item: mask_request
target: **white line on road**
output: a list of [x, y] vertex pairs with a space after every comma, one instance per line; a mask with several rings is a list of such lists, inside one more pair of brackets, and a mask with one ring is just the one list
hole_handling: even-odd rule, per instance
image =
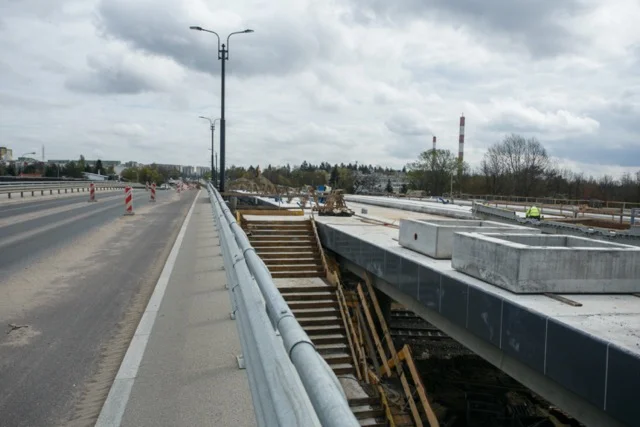
[[96, 427], [115, 427], [120, 426], [130, 395], [141, 362], [161, 303], [185, 235], [193, 211], [201, 191], [198, 191], [172, 248], [143, 315], [125, 355], [96, 423]]

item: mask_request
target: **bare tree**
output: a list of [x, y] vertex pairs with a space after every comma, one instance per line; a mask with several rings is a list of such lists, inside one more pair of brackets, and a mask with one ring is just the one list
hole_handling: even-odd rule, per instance
[[535, 188], [542, 180], [551, 163], [545, 148], [535, 137], [527, 139], [519, 135], [511, 134], [498, 143], [494, 144], [485, 154], [481, 168], [483, 174], [488, 184], [492, 185], [496, 192], [507, 192], [524, 196], [528, 196], [535, 192]]

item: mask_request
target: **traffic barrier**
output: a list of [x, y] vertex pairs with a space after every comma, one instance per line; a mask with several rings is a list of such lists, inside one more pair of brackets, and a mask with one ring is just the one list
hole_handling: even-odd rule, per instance
[[152, 183], [150, 189], [150, 202], [156, 202], [156, 184], [154, 183]]
[[95, 197], [95, 185], [94, 183], [90, 183], [89, 188], [90, 193], [88, 202], [97, 202], [96, 198]]
[[125, 211], [124, 215], [134, 215], [132, 199], [132, 187], [128, 186], [126, 187], [125, 188]]

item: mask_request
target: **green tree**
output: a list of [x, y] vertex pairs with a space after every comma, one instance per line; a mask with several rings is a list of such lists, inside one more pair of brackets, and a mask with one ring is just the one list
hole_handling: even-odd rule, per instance
[[6, 169], [6, 171], [7, 175], [14, 176], [16, 175], [16, 168], [14, 163], [12, 162], [13, 163], [9, 163]]
[[401, 187], [400, 192], [402, 194], [406, 194], [408, 191], [408, 187], [406, 183], [403, 183]]
[[385, 189], [387, 193], [393, 193], [393, 187], [389, 178], [386, 185], [386, 189]]
[[103, 168], [102, 160], [98, 159], [95, 165], [93, 172], [96, 173], [106, 174], [107, 170], [106, 172]]
[[334, 188], [337, 184], [339, 177], [339, 175], [338, 166], [336, 165], [332, 168], [329, 181], [329, 185]]
[[438, 149], [425, 151], [421, 153], [417, 161], [407, 165], [409, 179], [413, 188], [427, 191], [432, 195], [440, 195], [449, 190], [452, 175], [456, 174], [458, 162], [456, 156], [449, 150], [444, 150]]

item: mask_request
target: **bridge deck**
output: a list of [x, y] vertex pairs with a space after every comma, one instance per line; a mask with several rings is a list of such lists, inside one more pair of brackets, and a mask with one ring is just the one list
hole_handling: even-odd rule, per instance
[[[230, 318], [231, 307], [228, 292], [225, 288], [226, 278], [217, 235], [212, 218], [211, 209], [206, 193], [202, 192], [197, 200], [190, 218], [184, 222], [184, 241], [177, 240], [178, 250], [173, 266], [171, 255], [125, 357], [103, 410], [98, 425], [147, 426], [202, 426], [206, 425], [245, 426], [256, 425], [246, 372], [239, 369], [235, 358], [241, 351], [235, 323]], [[163, 298], [163, 277], [168, 278]]]
[[[506, 356], [560, 387], [561, 393], [575, 395], [614, 419], [632, 425], [640, 416], [640, 408], [632, 403], [631, 395], [640, 388], [640, 298], [632, 295], [562, 295], [583, 305], [575, 307], [542, 295], [517, 295], [453, 270], [450, 260], [436, 260], [401, 247], [397, 241], [397, 228], [362, 222], [359, 218], [317, 217], [322, 244], [360, 269], [368, 271], [389, 284], [389, 290], [407, 301], [413, 301], [431, 321], [440, 320], [439, 328], [445, 323], [456, 326], [458, 334], [445, 331], [466, 345], [467, 336], [472, 336], [495, 348], [500, 356], [491, 363], [503, 364]], [[393, 220], [402, 215], [398, 209], [390, 215], [380, 208], [370, 213]]]

